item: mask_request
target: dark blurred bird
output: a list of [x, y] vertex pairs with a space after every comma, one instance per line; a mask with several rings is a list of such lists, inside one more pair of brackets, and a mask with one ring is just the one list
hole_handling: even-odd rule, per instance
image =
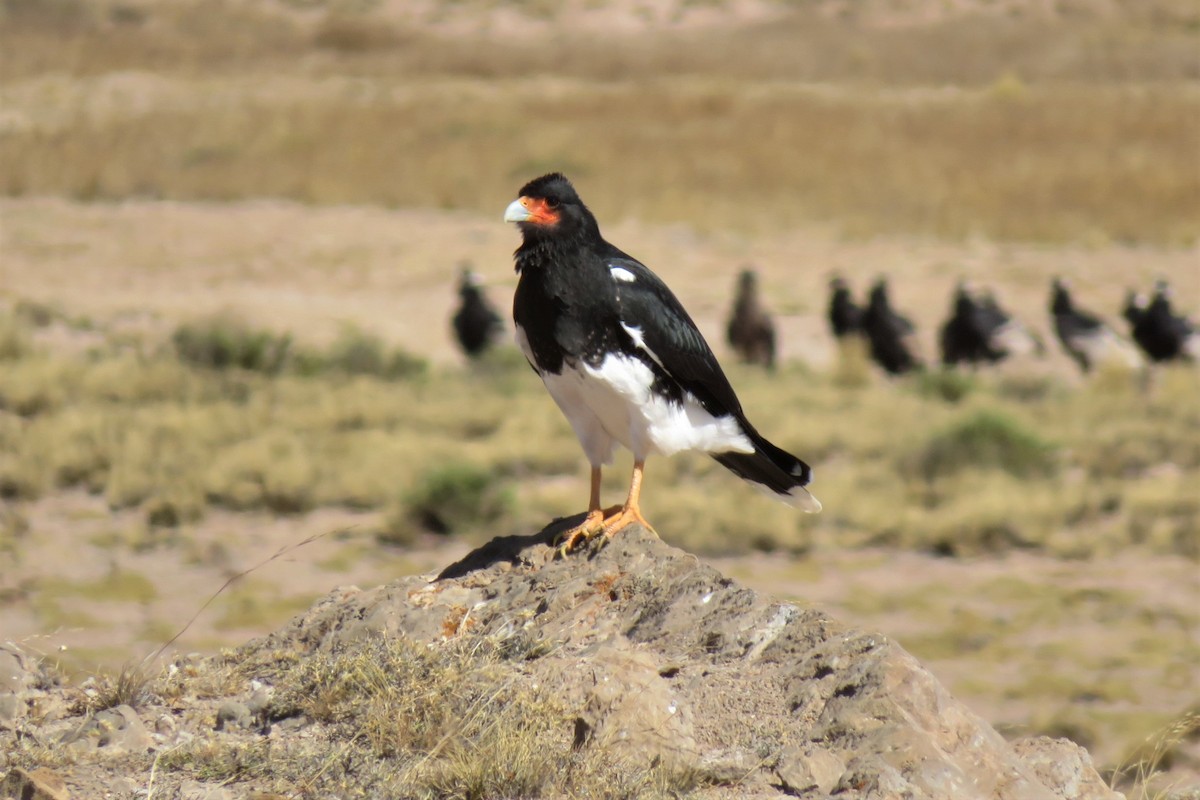
[[961, 364], [977, 365], [998, 362], [1013, 355], [1021, 355], [1042, 350], [1041, 341], [1003, 310], [990, 292], [974, 294], [965, 282], [959, 282], [955, 291], [950, 318], [943, 325], [939, 336], [943, 364], [949, 366]]
[[[580, 525], [562, 535], [565, 552], [599, 535], [610, 537], [633, 523], [647, 524], [639, 509], [645, 459], [653, 453], [667, 455], [686, 450], [704, 451], [740, 477], [780, 499], [811, 513], [820, 510], [820, 504], [804, 487], [812, 480], [809, 465], [765, 440], [749, 422], [738, 399], [706, 341], [675, 295], [650, 269], [603, 239], [595, 218], [563, 175], [552, 173], [529, 182], [505, 211], [504, 220], [517, 224], [524, 240], [515, 253], [515, 268], [520, 276], [514, 297], [513, 313], [518, 344], [573, 428], [591, 465], [591, 485], [587, 516]], [[635, 462], [625, 505], [602, 510], [600, 502], [601, 466], [610, 463], [617, 443], [631, 450]]]
[[727, 341], [745, 363], [759, 364], [769, 369], [774, 369], [776, 354], [776, 332], [772, 318], [763, 306], [759, 296], [757, 276], [752, 269], [744, 269], [739, 276], [734, 304], [727, 326]]
[[840, 340], [847, 336], [862, 334], [862, 325], [863, 309], [853, 301], [850, 290], [844, 279], [839, 276], [835, 276], [830, 281], [830, 298], [828, 310], [828, 319], [833, 336]]
[[1107, 325], [1096, 316], [1076, 307], [1066, 282], [1058, 277], [1053, 280], [1050, 309], [1055, 331], [1065, 351], [1078, 364], [1082, 371], [1088, 372], [1103, 362], [1116, 362], [1132, 368], [1140, 366], [1141, 360], [1136, 350], [1123, 340]]
[[881, 277], [871, 288], [867, 307], [863, 313], [862, 328], [868, 340], [871, 358], [890, 374], [897, 375], [918, 369], [922, 366], [916, 352], [915, 329], [911, 321], [891, 308], [886, 279]]
[[1133, 289], [1128, 289], [1126, 295], [1125, 302], [1122, 309], [1122, 315], [1126, 320], [1130, 326], [1131, 330], [1136, 327], [1138, 323], [1144, 315], [1148, 302], [1147, 298], [1142, 294]]
[[1132, 338], [1153, 362], [1163, 362], [1175, 360], [1200, 360], [1200, 334], [1191, 320], [1184, 316], [1176, 315], [1171, 307], [1171, 291], [1166, 282], [1161, 280], [1156, 283], [1155, 292], [1147, 304], [1132, 307], [1127, 298], [1125, 317], [1130, 322]]
[[464, 265], [460, 274], [459, 289], [460, 303], [452, 319], [452, 325], [458, 342], [465, 353], [472, 358], [482, 355], [502, 332], [504, 328], [501, 318], [483, 292], [481, 281], [476, 274]]

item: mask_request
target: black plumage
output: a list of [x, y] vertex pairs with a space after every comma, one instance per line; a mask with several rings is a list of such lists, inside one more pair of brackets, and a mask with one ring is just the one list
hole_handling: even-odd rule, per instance
[[867, 307], [863, 313], [862, 326], [868, 340], [871, 358], [889, 374], [897, 375], [918, 369], [922, 366], [916, 351], [915, 328], [910, 320], [897, 312], [891, 307], [886, 279], [881, 277], [871, 288]]
[[[595, 219], [565, 177], [555, 172], [527, 183], [506, 210], [504, 220], [517, 223], [524, 239], [515, 254], [515, 269], [520, 275], [512, 309], [519, 345], [575, 431], [592, 467], [591, 493], [586, 520], [565, 535], [567, 550], [601, 533], [610, 536], [633, 522], [646, 523], [638, 508], [645, 458], [690, 449], [706, 452], [735, 473], [803, 509], [816, 512], [821, 506], [804, 488], [811, 480], [810, 466], [764, 439], [747, 419], [738, 398], [701, 333], [673, 293], [649, 268], [604, 240]], [[610, 462], [617, 443], [633, 451], [634, 469], [628, 497], [623, 507], [601, 510], [599, 495], [601, 466]]]
[[1116, 335], [1114, 331], [1097, 316], [1077, 307], [1065, 281], [1056, 277], [1052, 284], [1050, 309], [1055, 332], [1064, 350], [1079, 366], [1086, 373], [1105, 361], [1119, 361], [1136, 368], [1140, 360], [1132, 349]]
[[739, 276], [734, 303], [726, 330], [728, 343], [745, 363], [761, 365], [769, 369], [774, 369], [776, 357], [776, 330], [771, 316], [763, 305], [759, 294], [757, 276], [752, 269], [744, 269]]
[[1128, 289], [1122, 311], [1122, 315], [1128, 323], [1131, 329], [1135, 328], [1145, 313], [1148, 302], [1145, 296], [1132, 289]]
[[939, 337], [943, 365], [947, 366], [993, 364], [1012, 356], [1035, 352], [1040, 352], [1044, 349], [1040, 341], [1000, 306], [991, 292], [973, 293], [965, 282], [960, 282], [956, 288], [953, 298], [951, 315], [943, 325]]
[[1133, 305], [1127, 300], [1125, 311], [1126, 319], [1131, 323], [1131, 336], [1141, 349], [1152, 361], [1161, 362], [1176, 360], [1196, 360], [1200, 355], [1200, 341], [1194, 325], [1186, 316], [1177, 315], [1171, 307], [1170, 288], [1163, 280], [1156, 283], [1155, 293], [1148, 302], [1141, 306]]
[[480, 356], [491, 346], [503, 331], [504, 326], [501, 318], [485, 295], [479, 278], [465, 265], [461, 271], [458, 290], [459, 296], [459, 305], [452, 318], [452, 325], [457, 341], [466, 355], [473, 358]]
[[862, 334], [862, 325], [863, 309], [854, 302], [849, 288], [844, 279], [839, 276], [834, 276], [829, 283], [830, 299], [828, 309], [828, 319], [832, 334], [839, 340], [852, 335]]

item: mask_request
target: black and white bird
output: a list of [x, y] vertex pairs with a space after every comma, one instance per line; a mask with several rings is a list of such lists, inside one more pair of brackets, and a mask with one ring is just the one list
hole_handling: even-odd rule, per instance
[[738, 279], [735, 299], [726, 330], [728, 343], [745, 363], [762, 365], [769, 370], [774, 368], [776, 356], [776, 333], [773, 320], [761, 301], [756, 273], [748, 268], [742, 271]]
[[481, 355], [491, 346], [502, 331], [504, 326], [501, 318], [487, 298], [483, 291], [481, 279], [465, 264], [461, 269], [458, 291], [460, 300], [459, 306], [452, 318], [452, 325], [456, 338], [467, 357], [475, 358]]
[[[528, 182], [505, 211], [504, 220], [516, 223], [524, 239], [514, 255], [518, 279], [513, 308], [517, 343], [576, 433], [591, 467], [590, 497], [585, 520], [562, 536], [564, 552], [599, 535], [609, 537], [636, 522], [647, 526], [639, 504], [645, 460], [652, 454], [668, 455], [688, 450], [705, 452], [740, 477], [806, 512], [820, 511], [820, 503], [804, 488], [812, 479], [809, 465], [766, 440], [749, 422], [738, 399], [706, 341], [675, 295], [649, 268], [604, 240], [594, 217], [564, 175], [552, 173]], [[600, 501], [601, 466], [611, 462], [617, 444], [632, 450], [634, 465], [627, 499], [623, 505], [602, 509]]]
[[830, 298], [828, 309], [828, 319], [831, 331], [836, 339], [841, 340], [849, 336], [862, 334], [862, 325], [863, 309], [854, 302], [849, 288], [845, 280], [839, 276], [834, 276], [829, 282]]
[[1171, 289], [1165, 281], [1159, 280], [1156, 284], [1154, 295], [1147, 301], [1132, 292], [1127, 298], [1124, 315], [1131, 324], [1131, 337], [1152, 362], [1163, 362], [1178, 360], [1200, 361], [1200, 334], [1191, 320], [1185, 316], [1177, 315], [1171, 307]]
[[869, 343], [871, 358], [889, 374], [900, 375], [921, 368], [922, 364], [918, 356], [915, 338], [915, 328], [911, 321], [893, 309], [890, 303], [887, 281], [881, 276], [870, 289], [868, 305], [862, 316], [862, 326]]
[[1141, 359], [1136, 350], [1098, 317], [1077, 307], [1070, 293], [1068, 284], [1062, 278], [1054, 278], [1052, 285], [1050, 308], [1054, 329], [1065, 351], [1079, 366], [1082, 371], [1086, 373], [1103, 363], [1116, 363], [1132, 369], [1141, 367]]
[[950, 366], [964, 364], [973, 365], [997, 363], [1009, 357], [1043, 351], [1041, 341], [1002, 308], [990, 292], [976, 292], [966, 281], [959, 281], [953, 297], [951, 314], [940, 330], [940, 342], [943, 365]]

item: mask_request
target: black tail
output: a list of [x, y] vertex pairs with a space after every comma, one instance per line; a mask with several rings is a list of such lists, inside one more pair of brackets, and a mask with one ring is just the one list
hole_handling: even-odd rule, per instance
[[779, 500], [813, 514], [821, 510], [821, 503], [804, 488], [811, 482], [812, 470], [805, 462], [770, 443], [751, 429], [749, 435], [756, 448], [753, 454], [733, 452], [718, 453], [711, 455], [714, 459], [735, 474], [754, 485], [770, 492]]

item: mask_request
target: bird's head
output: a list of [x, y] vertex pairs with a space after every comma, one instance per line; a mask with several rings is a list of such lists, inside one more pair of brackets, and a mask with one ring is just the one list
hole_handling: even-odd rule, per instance
[[1069, 282], [1061, 277], [1055, 276], [1052, 282], [1051, 301], [1051, 310], [1055, 313], [1065, 313], [1071, 310], [1072, 306], [1072, 300], [1069, 293]]
[[582, 202], [568, 179], [560, 173], [551, 173], [531, 181], [521, 188], [517, 199], [508, 205], [504, 214], [504, 221], [516, 223], [526, 238], [568, 235], [572, 233], [598, 231], [597, 222]]
[[887, 279], [881, 275], [872, 286], [869, 291], [869, 304], [878, 308], [885, 308], [889, 306], [889, 296]]

